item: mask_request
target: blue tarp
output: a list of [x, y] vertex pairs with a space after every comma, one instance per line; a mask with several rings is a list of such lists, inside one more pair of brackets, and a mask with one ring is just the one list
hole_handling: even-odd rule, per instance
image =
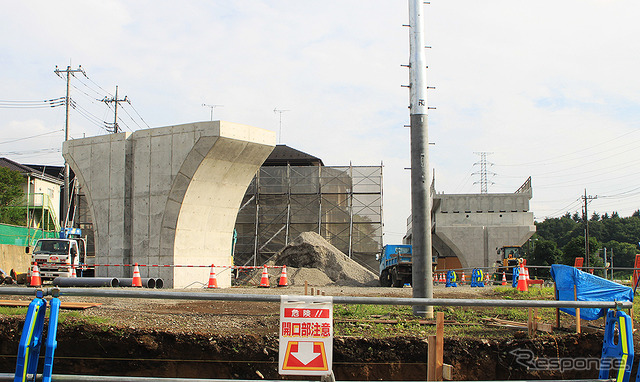
[[[580, 301], [628, 301], [632, 302], [634, 296], [633, 289], [591, 274], [581, 271], [574, 267], [563, 265], [553, 264], [551, 270], [551, 274], [555, 282], [559, 301], [572, 301], [576, 300], [574, 296], [574, 286], [576, 286], [577, 300]], [[584, 308], [580, 310], [580, 318], [587, 320], [595, 320], [606, 315], [606, 308]], [[575, 309], [571, 308], [560, 308], [561, 311], [575, 316]]]

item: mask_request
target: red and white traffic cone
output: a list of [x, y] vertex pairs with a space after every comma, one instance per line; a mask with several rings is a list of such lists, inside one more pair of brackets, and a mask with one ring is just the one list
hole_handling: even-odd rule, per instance
[[466, 278], [465, 273], [466, 272], [462, 271], [461, 278], [461, 282], [459, 283], [464, 284], [466, 283]]
[[278, 287], [286, 287], [288, 286], [287, 273], [286, 269], [286, 265], [283, 265], [281, 275], [279, 281]]
[[209, 279], [207, 288], [209, 289], [213, 289], [218, 288], [214, 264], [211, 265], [211, 266]]
[[71, 275], [70, 277], [74, 278], [77, 277], [76, 270], [75, 271], [75, 266], [73, 265], [71, 266], [72, 270]]
[[142, 283], [139, 268], [138, 263], [135, 263], [134, 267], [132, 285], [134, 287], [142, 287]]
[[42, 282], [39, 270], [37, 263], [34, 262], [30, 279], [30, 286], [37, 287], [42, 286]]
[[526, 280], [525, 269], [523, 265], [522, 264], [520, 265], [519, 274], [517, 288], [517, 290], [522, 292], [527, 291], [528, 291], [528, 284]]
[[506, 286], [507, 284], [506, 274], [503, 270], [502, 279], [502, 286]]
[[269, 280], [269, 276], [266, 265], [265, 267], [264, 265], [261, 278], [260, 287], [268, 288], [270, 287]]

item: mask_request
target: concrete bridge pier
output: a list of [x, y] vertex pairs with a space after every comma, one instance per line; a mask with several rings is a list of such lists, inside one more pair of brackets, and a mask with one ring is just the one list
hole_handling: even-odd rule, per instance
[[[157, 267], [140, 267], [142, 277], [161, 277], [170, 288], [201, 287], [208, 282], [209, 268], [167, 267], [163, 265], [232, 265], [231, 245], [235, 220], [243, 195], [256, 172], [275, 146], [275, 133], [264, 129], [222, 121], [211, 121], [156, 128], [67, 141], [63, 147], [63, 155], [83, 186], [93, 218], [96, 249], [96, 264], [135, 264], [162, 265]], [[132, 270], [119, 266], [97, 266], [96, 276], [131, 277]], [[218, 283], [222, 288], [230, 286], [230, 270], [217, 269]]]

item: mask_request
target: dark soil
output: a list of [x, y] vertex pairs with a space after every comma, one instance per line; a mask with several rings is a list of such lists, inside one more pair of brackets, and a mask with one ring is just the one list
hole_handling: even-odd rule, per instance
[[[278, 355], [278, 336], [273, 334], [236, 334], [214, 335], [202, 333], [176, 333], [168, 331], [82, 324], [69, 321], [59, 328], [54, 374], [108, 375], [160, 377], [205, 378], [280, 379], [277, 369]], [[535, 357], [550, 359], [582, 357], [599, 360], [602, 346], [602, 334], [566, 334], [554, 337], [547, 336], [532, 340], [512, 336], [503, 340], [445, 338], [444, 362], [453, 365], [455, 370], [454, 379], [462, 380], [598, 378], [597, 367], [588, 370], [542, 371], [529, 370], [517, 361], [514, 351], [530, 350]], [[381, 339], [338, 337], [334, 341], [334, 372], [337, 380], [426, 380], [426, 340], [413, 337], [396, 337]], [[15, 369], [15, 356], [24, 319], [6, 316], [0, 318], [0, 372], [13, 373]]]

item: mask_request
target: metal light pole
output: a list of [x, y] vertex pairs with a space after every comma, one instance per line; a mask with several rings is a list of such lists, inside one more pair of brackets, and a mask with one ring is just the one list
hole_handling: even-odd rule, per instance
[[[424, 41], [423, 0], [409, 0], [410, 34], [410, 107], [411, 139], [411, 175], [412, 227], [412, 282], [414, 298], [433, 298], [431, 220], [431, 207], [429, 159], [428, 155], [427, 98], [425, 47]], [[413, 306], [413, 314], [433, 318], [433, 306]]]

